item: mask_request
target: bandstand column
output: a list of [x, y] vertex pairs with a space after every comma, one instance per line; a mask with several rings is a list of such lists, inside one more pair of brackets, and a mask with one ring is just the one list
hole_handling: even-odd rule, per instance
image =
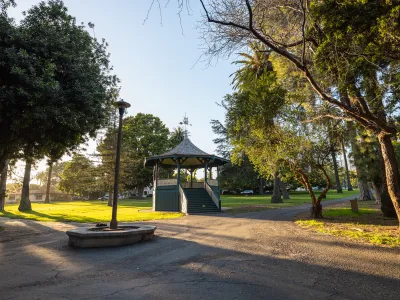
[[220, 186], [220, 179], [219, 166], [217, 166], [217, 175], [218, 189]]
[[158, 161], [155, 166], [155, 179], [154, 177], [155, 181], [155, 189], [158, 185], [159, 169], [159, 166]]
[[207, 179], [208, 162], [207, 159], [206, 161], [205, 159], [205, 182], [209, 181]]
[[180, 159], [177, 159], [177, 173], [178, 171], [177, 176], [177, 184], [179, 188], [180, 182]]

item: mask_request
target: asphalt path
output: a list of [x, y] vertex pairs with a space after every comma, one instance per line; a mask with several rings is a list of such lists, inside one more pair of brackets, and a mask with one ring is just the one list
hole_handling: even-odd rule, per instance
[[[123, 247], [96, 249], [74, 249], [67, 246], [65, 230], [86, 224], [41, 222], [0, 218], [0, 225], [6, 227], [0, 234], [0, 299], [211, 299], [386, 299], [400, 299], [400, 249], [366, 245], [343, 238], [314, 233], [301, 229], [292, 220], [294, 215], [309, 209], [308, 205], [290, 208], [268, 210], [250, 213], [231, 215], [226, 213], [206, 216], [194, 215], [172, 220], [149, 222], [158, 226], [155, 238], [151, 241]], [[324, 206], [334, 203], [339, 201], [326, 201]]]

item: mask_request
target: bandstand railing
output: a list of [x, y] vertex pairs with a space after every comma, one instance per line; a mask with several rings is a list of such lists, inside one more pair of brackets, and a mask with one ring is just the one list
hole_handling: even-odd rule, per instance
[[177, 185], [177, 179], [161, 179], [163, 180], [158, 180], [157, 183], [158, 188], [160, 186], [168, 186]]
[[220, 202], [220, 201], [208, 183], [209, 182], [205, 182], [204, 184], [204, 188], [205, 188], [209, 195], [212, 199], [216, 206], [220, 209], [221, 209]]
[[182, 183], [182, 187], [185, 188], [204, 188], [204, 182], [194, 182], [193, 181], [192, 186], [190, 182], [185, 182], [187, 183]]
[[220, 186], [218, 184], [218, 180], [214, 179], [208, 179], [207, 182], [210, 186]]
[[180, 211], [183, 213], [187, 213], [187, 205], [188, 201], [185, 193], [182, 187], [182, 185], [179, 185], [180, 208]]

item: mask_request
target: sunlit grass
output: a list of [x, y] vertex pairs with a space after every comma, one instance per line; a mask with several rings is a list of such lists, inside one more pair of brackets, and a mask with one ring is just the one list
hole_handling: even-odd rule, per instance
[[324, 218], [320, 220], [306, 219], [297, 220], [296, 223], [302, 227], [311, 230], [321, 233], [345, 237], [363, 242], [379, 245], [386, 245], [392, 247], [400, 247], [400, 231], [396, 220], [383, 218], [379, 208], [380, 207], [371, 202], [359, 202], [359, 212], [356, 213], [352, 212], [349, 203], [341, 204], [336, 207], [328, 208], [323, 211]]
[[[22, 212], [18, 211], [18, 204], [12, 204], [6, 205], [5, 212], [0, 212], [0, 217], [6, 217], [16, 219], [27, 219], [41, 221], [57, 221], [88, 222], [108, 222], [111, 218], [111, 207], [107, 206], [107, 202], [95, 201], [73, 201], [69, 202], [56, 202], [48, 204], [42, 203], [32, 203], [32, 211]], [[184, 215], [180, 213], [139, 211], [142, 210], [147, 210], [151, 209], [152, 205], [151, 199], [135, 200], [129, 199], [119, 200], [117, 220], [121, 222], [141, 221], [161, 219], [177, 218]]]
[[[271, 203], [271, 195], [254, 195], [250, 196], [236, 195], [222, 195], [221, 198], [222, 207], [227, 207], [232, 209], [227, 211], [231, 213], [256, 211], [266, 209], [274, 209], [279, 208], [296, 206], [306, 204], [311, 204], [311, 198], [307, 192], [293, 192], [289, 194], [291, 199], [283, 200], [283, 203]], [[349, 197], [355, 195], [359, 194], [359, 190], [349, 191], [343, 191], [343, 193], [339, 194], [332, 190], [328, 192], [327, 199], [322, 200], [331, 200]], [[317, 198], [320, 192], [316, 192]]]

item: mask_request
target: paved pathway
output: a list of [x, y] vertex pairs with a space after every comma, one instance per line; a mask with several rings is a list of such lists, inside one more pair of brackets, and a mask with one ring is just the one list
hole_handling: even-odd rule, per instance
[[0, 219], [0, 224], [7, 227], [0, 235], [0, 299], [219, 299], [386, 299], [400, 299], [400, 250], [364, 245], [340, 238], [307, 232], [298, 227], [290, 220], [292, 216], [309, 208], [307, 206], [276, 210], [270, 210], [239, 215], [189, 216], [180, 219], [151, 222], [158, 226], [156, 238], [152, 241], [124, 247], [101, 249], [68, 249], [65, 230], [83, 224], [63, 223], [47, 223], [31, 221]]

